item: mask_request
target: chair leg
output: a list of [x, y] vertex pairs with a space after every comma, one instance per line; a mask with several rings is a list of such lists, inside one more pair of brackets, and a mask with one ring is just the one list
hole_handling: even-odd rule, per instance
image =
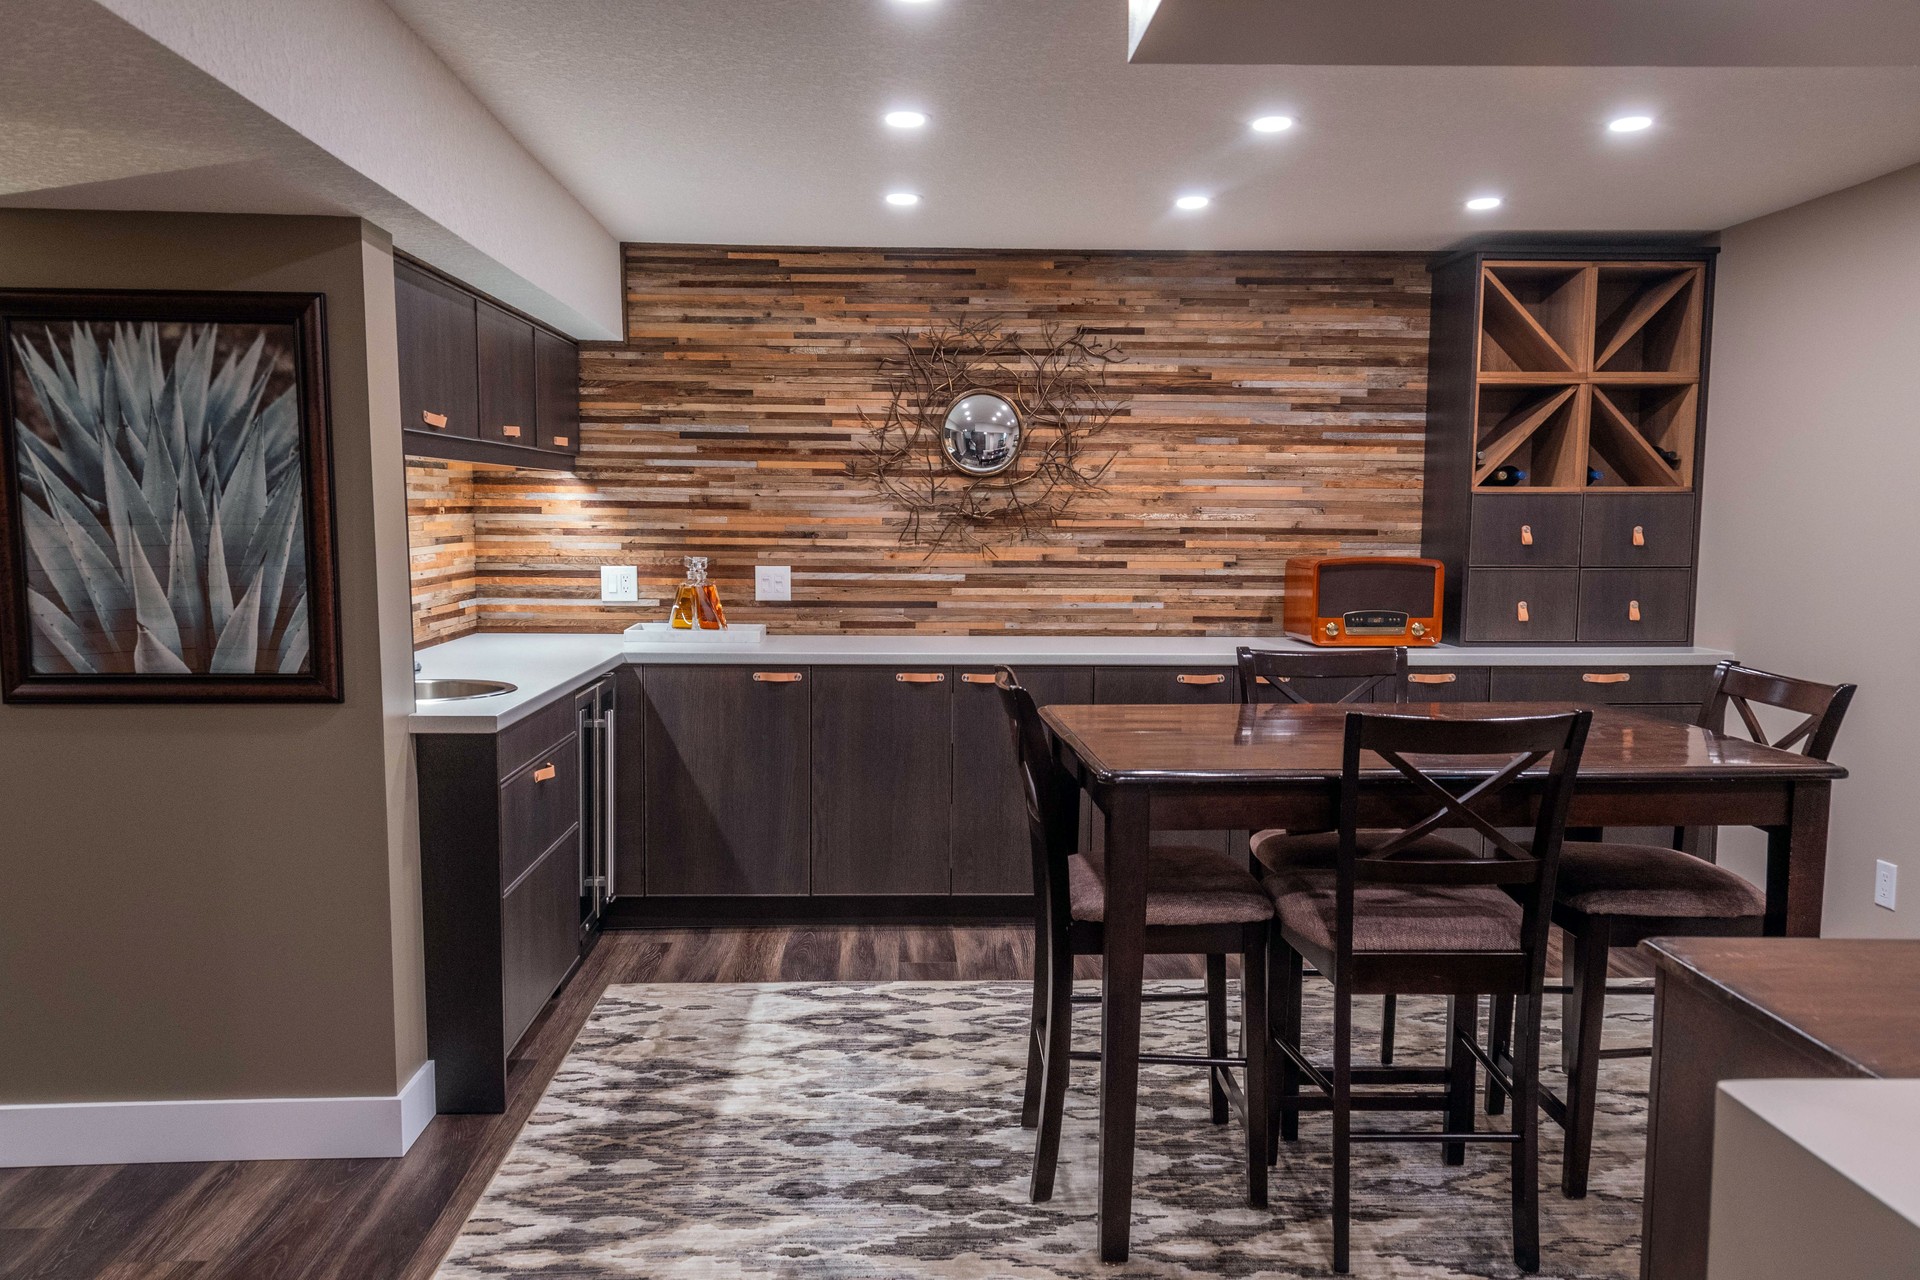
[[[1207, 1055], [1216, 1058], [1227, 1056], [1226, 956], [1222, 954], [1208, 954], [1205, 966]], [[1218, 1068], [1208, 1068], [1210, 1120], [1216, 1125], [1225, 1125], [1231, 1117], [1228, 1096], [1222, 1085]]]
[[[1478, 1037], [1478, 996], [1449, 996], [1449, 1025], [1447, 1051], [1448, 1090], [1449, 1102], [1446, 1115], [1446, 1127], [1449, 1132], [1460, 1133], [1471, 1131], [1474, 1126], [1474, 1100], [1476, 1077], [1476, 1061], [1467, 1046]], [[1465, 1143], [1443, 1143], [1442, 1147], [1444, 1163], [1455, 1166], [1465, 1164]]]
[[1397, 995], [1388, 993], [1384, 998], [1383, 1005], [1380, 1054], [1379, 1059], [1382, 1065], [1392, 1065], [1394, 1056], [1397, 1007]]
[[1037, 1127], [1041, 1097], [1050, 972], [1056, 962], [1051, 953], [1050, 931], [1043, 925], [1036, 930], [1033, 989], [1028, 1038], [1028, 1051], [1021, 1112], [1021, 1126], [1030, 1129]]
[[[1302, 1042], [1302, 1011], [1304, 976], [1303, 956], [1276, 936], [1272, 949], [1284, 955], [1286, 970], [1280, 977], [1279, 1037], [1299, 1052]], [[1281, 1054], [1275, 1074], [1280, 1098], [1298, 1097], [1302, 1078], [1291, 1058]], [[1290, 1142], [1298, 1139], [1299, 1112], [1290, 1108], [1276, 1108], [1279, 1139]], [[1270, 1158], [1277, 1160], [1277, 1142], [1270, 1147]]]
[[1597, 924], [1580, 937], [1568, 937], [1571, 994], [1568, 1002], [1571, 1011], [1563, 1026], [1563, 1039], [1571, 1048], [1572, 1065], [1567, 1074], [1565, 1139], [1563, 1151], [1562, 1192], [1567, 1198], [1578, 1199], [1587, 1194], [1595, 1114], [1598, 1066], [1603, 1034], [1610, 931]]
[[1070, 1056], [1073, 982], [1072, 957], [1063, 939], [1056, 939], [1051, 953], [1060, 961], [1049, 966], [1048, 1003], [1041, 1103], [1029, 1197], [1036, 1203], [1052, 1198], [1071, 1061]]
[[1570, 989], [1576, 965], [1575, 955], [1576, 945], [1572, 936], [1562, 933], [1561, 980], [1569, 989], [1561, 998], [1562, 1008], [1561, 1012], [1562, 1032], [1560, 1044], [1561, 1070], [1570, 1077], [1574, 1068], [1574, 1044], [1570, 1029], [1576, 1025], [1578, 1017], [1577, 998]]
[[1267, 965], [1268, 942], [1264, 934], [1256, 945], [1243, 952], [1242, 1017], [1242, 1044], [1247, 1063], [1244, 1078], [1244, 1088], [1249, 1204], [1257, 1208], [1268, 1205], [1269, 1104], [1270, 1100]]
[[1517, 1266], [1527, 1273], [1539, 1270], [1538, 1124], [1538, 1084], [1541, 996], [1528, 996], [1517, 999], [1513, 1057], [1514, 1106], [1512, 1124], [1519, 1140], [1512, 1144], [1512, 1191], [1514, 1258]]
[[1332, 1206], [1333, 1272], [1344, 1274], [1349, 1271], [1349, 1249], [1351, 1122], [1351, 993], [1337, 985], [1334, 995], [1332, 1128], [1333, 1132], [1332, 1172], [1333, 1176]]
[[[1497, 1063], [1510, 1056], [1514, 1008], [1514, 1001], [1512, 996], [1494, 996], [1490, 998], [1487, 1051], [1490, 1058]], [[1490, 1073], [1487, 1079], [1485, 1094], [1485, 1110], [1488, 1115], [1500, 1115], [1504, 1110], [1506, 1098], [1505, 1092]]]

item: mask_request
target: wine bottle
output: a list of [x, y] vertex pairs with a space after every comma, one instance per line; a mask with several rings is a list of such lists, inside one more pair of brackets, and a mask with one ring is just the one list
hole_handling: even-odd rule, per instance
[[1587, 471], [1587, 484], [1590, 486], [1599, 484], [1603, 481], [1604, 477], [1603, 473], [1597, 468], [1589, 467]]
[[1681, 463], [1681, 458], [1677, 451], [1656, 447], [1656, 451], [1663, 460], [1671, 467], [1678, 469]]
[[1484, 483], [1490, 487], [1515, 487], [1525, 482], [1528, 474], [1525, 470], [1504, 464], [1493, 471]]

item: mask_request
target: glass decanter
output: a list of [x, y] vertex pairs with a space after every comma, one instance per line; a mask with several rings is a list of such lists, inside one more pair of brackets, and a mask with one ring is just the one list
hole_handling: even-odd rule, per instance
[[707, 580], [708, 558], [690, 556], [683, 559], [687, 569], [687, 580], [678, 588], [670, 620], [674, 629], [724, 629], [727, 625], [716, 587]]

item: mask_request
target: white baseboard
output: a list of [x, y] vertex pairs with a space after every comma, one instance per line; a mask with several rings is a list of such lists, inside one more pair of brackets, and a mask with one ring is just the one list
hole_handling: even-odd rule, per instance
[[0, 1167], [212, 1161], [397, 1157], [405, 1154], [435, 1114], [434, 1063], [429, 1059], [394, 1096], [115, 1102], [0, 1105]]

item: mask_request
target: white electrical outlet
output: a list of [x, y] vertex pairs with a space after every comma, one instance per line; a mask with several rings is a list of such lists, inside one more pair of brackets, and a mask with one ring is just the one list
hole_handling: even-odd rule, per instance
[[600, 597], [603, 602], [633, 602], [638, 600], [637, 566], [601, 566], [601, 590]]
[[1877, 860], [1874, 887], [1874, 901], [1876, 905], [1891, 910], [1896, 909], [1897, 882], [1898, 868], [1896, 864], [1883, 860]]
[[756, 602], [783, 602], [791, 600], [791, 566], [758, 565], [755, 569]]

